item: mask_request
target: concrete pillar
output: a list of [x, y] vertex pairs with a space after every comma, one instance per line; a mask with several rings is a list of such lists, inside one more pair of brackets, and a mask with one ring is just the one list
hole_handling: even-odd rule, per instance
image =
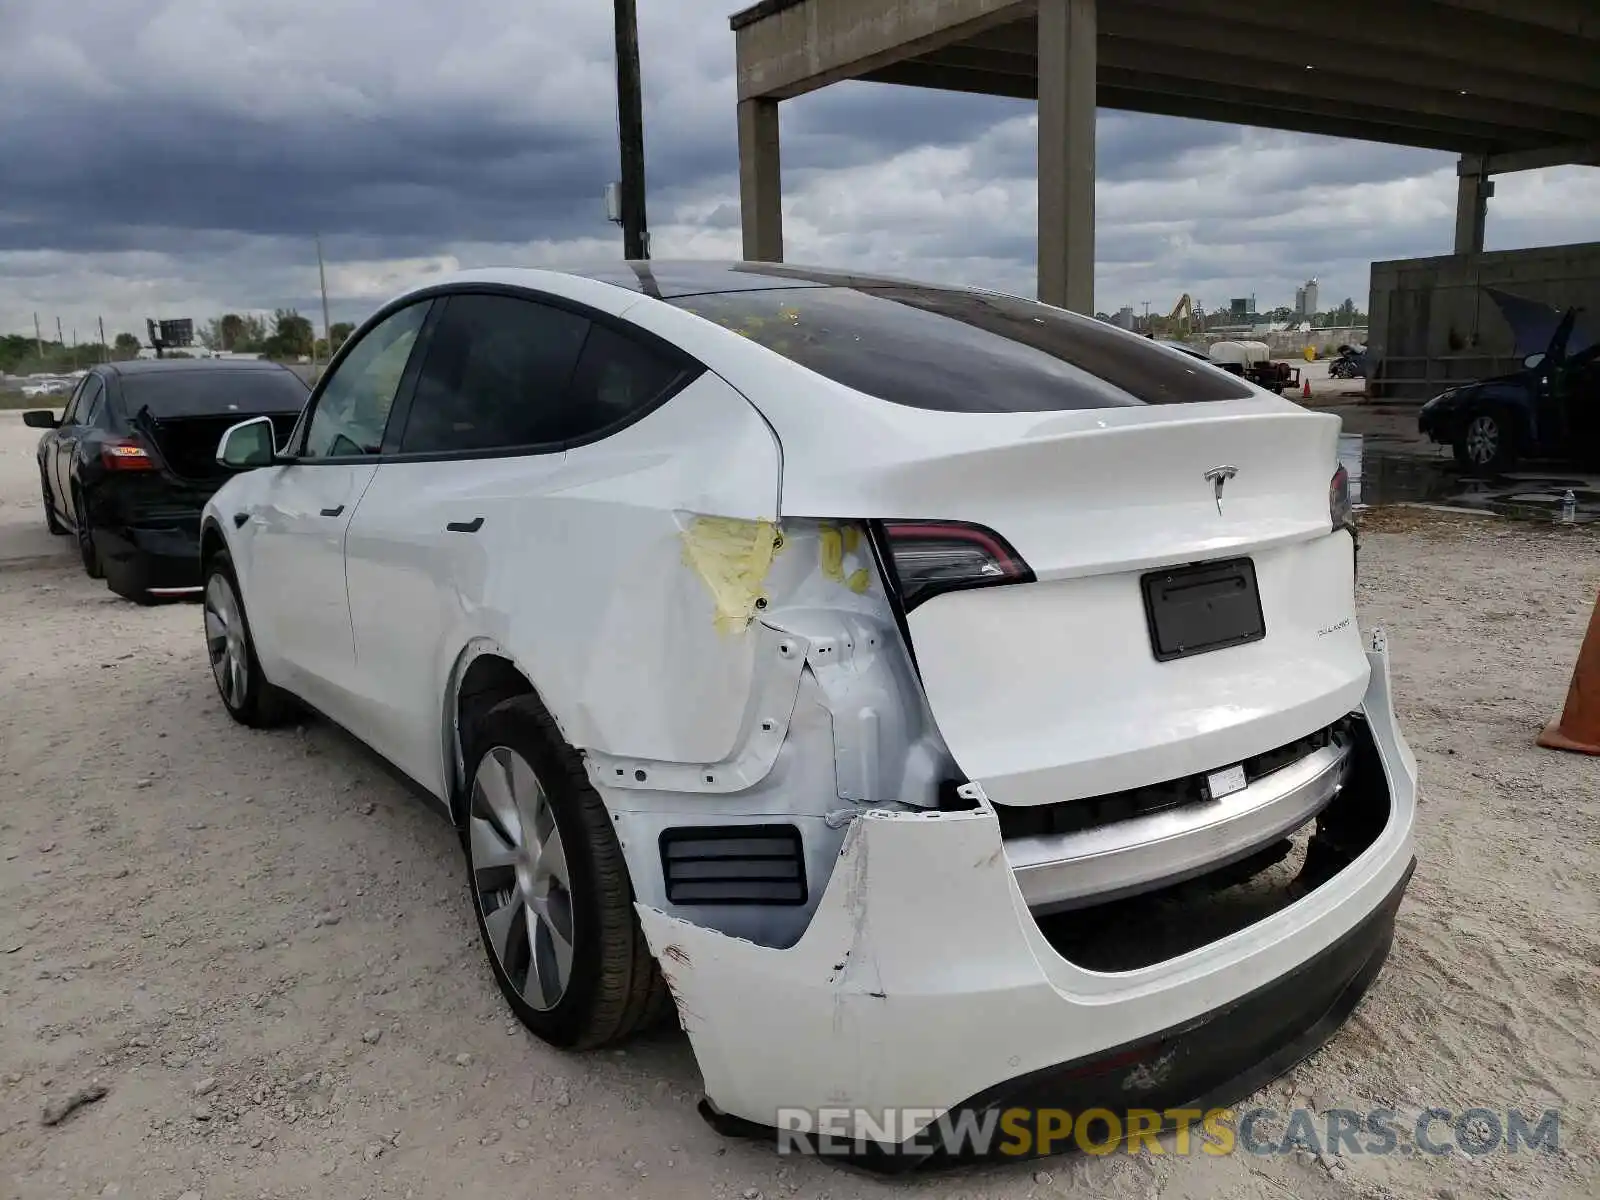
[[1093, 316], [1097, 73], [1097, 0], [1038, 0], [1038, 296], [1044, 302]]
[[748, 261], [780, 262], [783, 258], [778, 100], [758, 97], [738, 102], [739, 167], [744, 259]]
[[1494, 194], [1494, 184], [1485, 173], [1459, 174], [1454, 254], [1474, 254], [1483, 252], [1488, 199]]

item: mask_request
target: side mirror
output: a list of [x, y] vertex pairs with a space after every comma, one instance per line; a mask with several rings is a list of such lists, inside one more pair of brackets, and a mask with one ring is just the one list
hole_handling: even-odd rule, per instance
[[59, 428], [60, 422], [51, 410], [31, 410], [23, 413], [23, 423], [28, 427], [46, 429]]
[[219, 443], [215, 461], [229, 469], [244, 470], [270, 465], [276, 457], [273, 425], [270, 418], [262, 416], [245, 421], [228, 428]]
[[1544, 363], [1547, 355], [1543, 352], [1535, 352], [1525, 357], [1523, 364], [1525, 368], [1531, 370], [1536, 369]]

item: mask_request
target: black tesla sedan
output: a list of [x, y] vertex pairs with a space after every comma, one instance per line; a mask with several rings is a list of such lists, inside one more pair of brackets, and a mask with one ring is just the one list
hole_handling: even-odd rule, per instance
[[96, 365], [81, 381], [59, 418], [49, 409], [24, 413], [25, 424], [48, 430], [39, 443], [38, 460], [46, 519], [52, 534], [75, 534], [85, 570], [120, 595], [142, 602], [199, 590], [199, 520], [203, 505], [229, 475], [214, 457], [223, 431], [240, 421], [263, 415], [271, 417], [281, 443], [293, 427], [310, 391], [296, 373], [278, 363], [246, 359], [157, 359]]

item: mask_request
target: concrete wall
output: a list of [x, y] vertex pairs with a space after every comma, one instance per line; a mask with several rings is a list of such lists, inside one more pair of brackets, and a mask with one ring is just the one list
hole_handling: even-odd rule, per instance
[[1448, 384], [1510, 370], [1515, 366], [1513, 333], [1494, 302], [1482, 289], [1491, 286], [1557, 307], [1576, 306], [1587, 309], [1589, 326], [1600, 320], [1600, 242], [1571, 245], [1374, 263], [1371, 270], [1370, 319], [1370, 351], [1379, 371], [1370, 388], [1371, 396], [1424, 401]]

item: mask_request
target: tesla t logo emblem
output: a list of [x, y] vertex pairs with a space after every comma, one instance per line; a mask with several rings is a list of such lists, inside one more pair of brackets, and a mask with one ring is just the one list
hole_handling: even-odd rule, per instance
[[1237, 475], [1238, 471], [1236, 467], [1229, 465], [1220, 465], [1212, 468], [1205, 473], [1204, 478], [1213, 484], [1214, 498], [1219, 516], [1222, 511], [1222, 496], [1225, 483]]

